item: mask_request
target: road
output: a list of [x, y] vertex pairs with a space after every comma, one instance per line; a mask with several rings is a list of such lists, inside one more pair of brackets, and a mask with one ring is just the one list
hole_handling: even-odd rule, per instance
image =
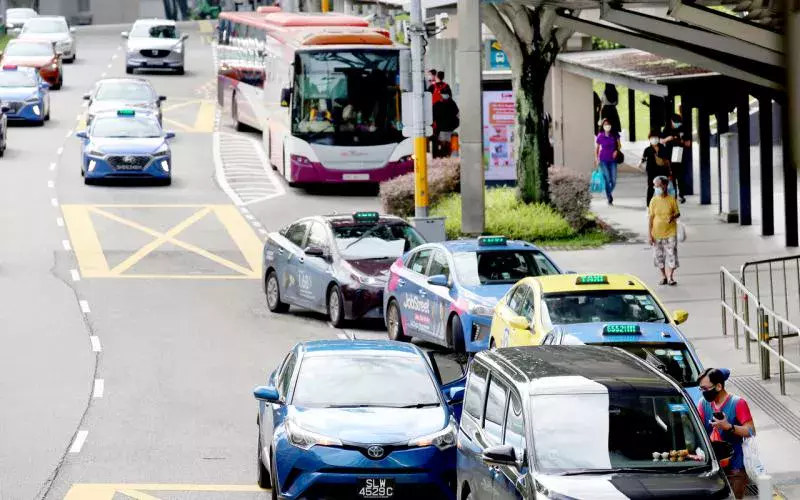
[[[98, 78], [125, 75], [119, 30], [94, 28], [78, 33], [78, 62], [65, 67], [65, 88], [52, 94], [52, 120], [44, 128], [16, 127], [9, 131], [9, 149], [0, 163], [0, 257], [0, 287], [5, 306], [0, 311], [0, 408], [0, 498], [7, 500], [41, 498], [74, 500], [228, 498], [267, 498], [255, 485], [256, 405], [251, 394], [292, 345], [301, 340], [335, 337], [343, 332], [331, 328], [320, 315], [297, 313], [279, 316], [267, 312], [260, 281], [260, 252], [264, 234], [306, 214], [379, 208], [375, 192], [346, 190], [307, 193], [289, 188], [271, 174], [263, 173], [273, 185], [271, 195], [242, 207], [235, 206], [216, 176], [220, 161], [246, 146], [249, 141], [224, 141], [234, 136], [226, 117], [215, 120], [215, 74], [207, 24], [188, 29], [187, 75], [144, 74], [167, 99], [164, 105], [165, 126], [178, 134], [173, 143], [174, 175], [172, 187], [114, 185], [85, 186], [79, 174], [79, 142], [71, 134], [81, 127], [82, 96]], [[378, 323], [347, 333], [377, 339], [385, 336]]]

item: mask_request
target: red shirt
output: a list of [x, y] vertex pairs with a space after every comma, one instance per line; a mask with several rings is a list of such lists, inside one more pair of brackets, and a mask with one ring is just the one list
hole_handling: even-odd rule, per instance
[[[740, 398], [736, 404], [735, 411], [738, 422], [743, 425], [753, 420], [749, 407], [745, 399]], [[697, 405], [698, 411], [702, 421], [710, 420], [713, 416], [706, 416], [701, 401]], [[723, 402], [719, 406], [715, 402], [711, 402], [711, 407], [715, 412], [720, 411], [730, 397], [730, 393]], [[710, 437], [712, 441], [721, 441], [723, 440], [717, 428], [714, 429]]]

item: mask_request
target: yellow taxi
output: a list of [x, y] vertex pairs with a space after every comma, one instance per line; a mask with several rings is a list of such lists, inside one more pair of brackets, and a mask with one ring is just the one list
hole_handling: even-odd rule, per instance
[[524, 278], [518, 282], [503, 296], [495, 307], [491, 325], [490, 347], [505, 347], [542, 344], [543, 337], [552, 330], [554, 325], [594, 323], [617, 323], [621, 322], [642, 323], [658, 323], [676, 326], [688, 320], [688, 312], [679, 309], [669, 314], [664, 306], [646, 285], [635, 276], [624, 274], [562, 274], [556, 275]]

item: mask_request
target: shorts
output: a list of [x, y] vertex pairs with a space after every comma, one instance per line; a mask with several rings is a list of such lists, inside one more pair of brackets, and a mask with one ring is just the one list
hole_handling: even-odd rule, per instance
[[679, 268], [678, 251], [678, 245], [677, 236], [673, 236], [665, 239], [656, 239], [653, 247], [654, 255], [654, 263], [657, 268], [662, 269], [666, 267], [674, 269]]
[[735, 470], [725, 469], [726, 475], [734, 494], [734, 498], [741, 499], [745, 497], [747, 486], [749, 482], [749, 478], [745, 471], [740, 469]]

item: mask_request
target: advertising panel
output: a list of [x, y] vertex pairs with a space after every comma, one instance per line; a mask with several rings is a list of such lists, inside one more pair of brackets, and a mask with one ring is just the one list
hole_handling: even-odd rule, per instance
[[510, 91], [483, 91], [483, 151], [484, 149], [483, 160], [485, 171], [485, 177], [486, 181], [511, 180], [516, 180], [516, 171], [514, 159], [514, 148], [516, 116], [514, 93]]

